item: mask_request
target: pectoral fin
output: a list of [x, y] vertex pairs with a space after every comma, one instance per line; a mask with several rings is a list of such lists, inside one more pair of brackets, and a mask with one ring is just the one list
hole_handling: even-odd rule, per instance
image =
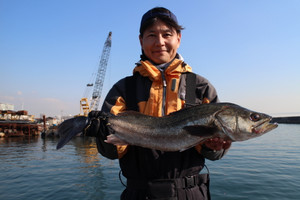
[[218, 133], [218, 129], [216, 127], [210, 126], [195, 125], [193, 126], [184, 126], [186, 127], [182, 128], [190, 134], [195, 136], [204, 137], [209, 137], [213, 136], [217, 131]]

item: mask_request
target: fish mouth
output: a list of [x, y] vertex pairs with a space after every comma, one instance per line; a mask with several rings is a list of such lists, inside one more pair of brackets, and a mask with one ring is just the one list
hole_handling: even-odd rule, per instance
[[259, 134], [263, 134], [268, 132], [276, 128], [277, 126], [278, 128], [278, 124], [276, 123], [271, 123], [272, 118], [268, 118], [264, 120], [259, 124], [255, 126], [252, 126], [252, 133]]

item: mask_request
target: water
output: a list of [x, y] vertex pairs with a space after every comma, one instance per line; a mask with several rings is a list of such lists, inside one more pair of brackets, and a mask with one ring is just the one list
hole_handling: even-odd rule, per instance
[[[57, 139], [44, 139], [36, 138], [0, 138], [0, 200], [54, 199], [59, 200], [77, 199], [84, 200], [96, 199], [101, 200], [113, 200], [118, 199], [124, 187], [119, 180], [119, 167], [117, 161], [112, 161], [102, 157], [97, 152], [95, 141], [91, 138], [76, 138], [60, 150], [56, 150]], [[300, 199], [300, 125], [280, 125], [277, 129], [261, 137], [247, 141], [233, 143], [232, 147], [228, 153], [223, 159], [216, 161], [206, 161], [211, 175], [211, 192], [213, 200], [233, 200], [242, 199], [269, 200]]]
[[98, 154], [94, 140], [90, 138], [85, 139], [81, 138], [76, 138], [60, 150], [56, 150], [57, 139], [53, 140], [37, 138], [10, 138], [1, 140], [0, 149], [0, 156], [1, 160], [0, 167], [0, 200], [14, 200], [19, 199], [23, 200], [54, 199], [58, 200], [79, 199], [117, 199], [121, 192], [122, 188], [118, 178], [119, 169], [117, 161], [113, 161], [102, 158]]
[[263, 199], [268, 200], [273, 199], [288, 200], [300, 198], [300, 190], [298, 189], [300, 185], [300, 125], [286, 125], [280, 124], [278, 128], [264, 136], [247, 141], [234, 143], [231, 149], [225, 157], [221, 160], [213, 162], [211, 161], [207, 162], [211, 172], [212, 183], [211, 183], [213, 199], [231, 200], [238, 199]]

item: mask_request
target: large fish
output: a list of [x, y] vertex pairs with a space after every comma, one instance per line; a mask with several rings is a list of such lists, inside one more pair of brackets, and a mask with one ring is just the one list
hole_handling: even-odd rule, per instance
[[[186, 108], [163, 117], [155, 117], [149, 116], [136, 112], [127, 112], [117, 115], [111, 115], [105, 116], [107, 124], [113, 136], [123, 141], [128, 144], [164, 151], [182, 151], [192, 147], [209, 138], [218, 137], [228, 140], [235, 141], [243, 141], [260, 136], [272, 130], [278, 126], [276, 123], [271, 123], [272, 116], [261, 113], [255, 112], [231, 103], [212, 103], [210, 104], [203, 104], [192, 107]], [[74, 136], [84, 128], [90, 121], [88, 118], [84, 117], [70, 119], [64, 122], [59, 126], [58, 131], [61, 137], [56, 149], [60, 148], [64, 145]]]

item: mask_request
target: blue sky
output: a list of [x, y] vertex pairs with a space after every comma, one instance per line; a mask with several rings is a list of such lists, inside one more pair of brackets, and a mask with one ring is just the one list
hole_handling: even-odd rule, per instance
[[141, 51], [138, 39], [138, 33], [141, 16], [150, 9], [157, 6], [163, 6], [170, 9], [177, 16], [179, 23], [185, 27], [179, 52], [184, 58], [187, 63], [193, 67], [193, 71], [205, 77], [216, 87], [221, 101], [232, 102], [253, 110], [264, 112], [275, 116], [300, 114], [300, 0], [216, 0], [212, 1], [198, 0], [179, 1], [175, 0], [131, 0], [123, 1], [112, 0], [108, 1], [92, 0], [0, 0], [0, 66], [1, 70], [0, 87], [0, 103], [9, 103], [15, 105], [15, 110], [25, 109], [38, 117], [42, 114], [49, 116], [74, 115], [80, 112], [79, 100], [84, 96], [86, 84], [90, 82], [92, 76], [97, 70], [104, 42], [109, 32], [112, 31], [112, 47], [102, 95], [103, 98], [114, 83], [125, 76], [131, 75], [134, 64], [138, 60]]

